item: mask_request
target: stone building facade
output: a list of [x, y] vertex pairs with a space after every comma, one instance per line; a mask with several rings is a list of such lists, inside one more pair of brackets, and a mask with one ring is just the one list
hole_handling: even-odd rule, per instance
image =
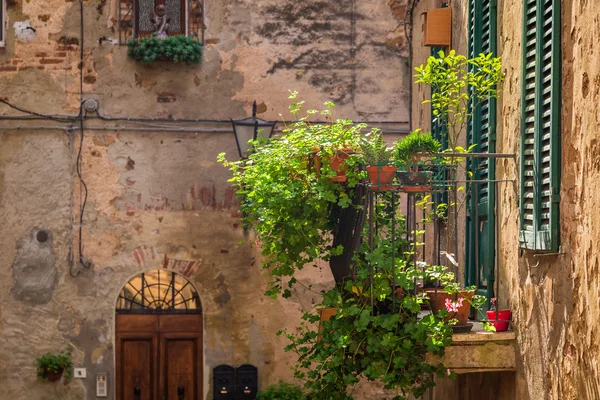
[[[96, 399], [95, 374], [108, 374], [108, 398], [115, 398], [115, 306], [125, 283], [144, 272], [160, 269], [181, 273], [196, 289], [202, 305], [203, 331], [201, 398], [213, 398], [212, 367], [222, 364], [258, 366], [260, 387], [289, 377], [290, 356], [283, 352], [284, 342], [274, 335], [277, 330], [297, 325], [302, 307], [309, 307], [319, 299], [299, 289], [290, 300], [263, 297], [265, 278], [261, 272], [259, 251], [239, 224], [236, 199], [227, 182], [228, 172], [215, 162], [218, 152], [237, 153], [229, 119], [247, 116], [255, 99], [261, 119], [286, 119], [287, 89], [298, 90], [308, 106], [317, 108], [324, 100], [335, 100], [337, 115], [372, 123], [392, 135], [405, 132], [409, 125], [429, 130], [432, 116], [420, 102], [430, 95], [424, 88], [412, 87], [411, 68], [424, 62], [431, 53], [423, 44], [423, 12], [441, 6], [440, 0], [380, 1], [223, 1], [203, 3], [204, 57], [201, 65], [189, 66], [160, 62], [148, 67], [128, 59], [126, 47], [118, 45], [122, 4], [114, 0], [76, 2], [0, 0], [3, 29], [0, 35], [0, 98], [22, 110], [0, 104], [0, 261], [0, 399]], [[517, 155], [497, 163], [496, 179], [516, 182], [499, 185], [496, 213], [497, 245], [494, 256], [499, 306], [512, 308], [516, 338], [517, 372], [463, 374], [455, 381], [442, 381], [425, 399], [600, 399], [600, 312], [596, 213], [600, 200], [596, 193], [600, 82], [597, 68], [600, 9], [592, 0], [545, 1], [559, 3], [561, 59], [559, 249], [543, 253], [523, 249], [519, 241], [519, 188], [523, 45], [523, 0], [476, 0], [496, 8], [496, 41], [506, 78], [496, 109], [496, 152]], [[72, 344], [76, 366], [85, 367], [89, 376], [66, 385], [41, 383], [35, 377], [35, 358], [45, 352], [59, 350]], [[469, 1], [452, 1], [452, 48], [463, 54], [469, 53]], [[304, 279], [318, 289], [333, 284], [326, 264], [321, 269], [305, 271]], [[80, 126], [81, 101], [92, 98], [98, 100], [99, 112], [88, 112]], [[387, 396], [371, 387], [358, 393], [362, 400]], [[407, 8], [412, 24], [412, 47], [404, 36]]]
[[[297, 90], [310, 107], [319, 108], [325, 100], [335, 101], [337, 116], [371, 122], [393, 136], [408, 128], [408, 90], [411, 83], [403, 25], [403, 2], [361, 1], [205, 1], [203, 5], [204, 49], [202, 64], [189, 66], [160, 61], [147, 67], [127, 57], [127, 47], [118, 45], [124, 2], [99, 0], [77, 2], [1, 0], [3, 25], [0, 52], [0, 155], [0, 343], [0, 399], [96, 399], [96, 374], [108, 374], [108, 398], [115, 399], [116, 330], [115, 309], [120, 292], [129, 280], [154, 270], [174, 271], [189, 280], [200, 297], [203, 322], [202, 356], [199, 399], [213, 398], [212, 369], [221, 364], [257, 366], [260, 388], [290, 377], [291, 356], [283, 352], [284, 341], [275, 336], [276, 330], [297, 325], [302, 309], [320, 301], [309, 292], [296, 291], [294, 298], [273, 300], [263, 296], [266, 279], [261, 270], [260, 251], [239, 223], [238, 203], [227, 181], [230, 173], [215, 161], [219, 152], [237, 158], [237, 150], [229, 119], [248, 117], [254, 100], [258, 103], [258, 117], [269, 120], [287, 119], [288, 90]], [[75, 366], [87, 368], [87, 377], [66, 385], [40, 382], [36, 377], [35, 359], [47, 351], [58, 352], [73, 345]], [[308, 272], [305, 278], [317, 288], [333, 284], [327, 265]], [[97, 99], [98, 111], [81, 111], [82, 100]]]
[[[517, 159], [498, 160], [496, 178], [512, 182], [499, 184], [497, 204], [497, 245], [495, 256], [498, 289], [496, 293], [501, 307], [513, 310], [513, 326], [517, 336], [516, 344], [517, 366], [516, 373], [466, 374], [453, 383], [444, 382], [435, 394], [435, 398], [448, 399], [600, 399], [600, 305], [598, 295], [600, 287], [597, 214], [600, 198], [595, 187], [598, 180], [597, 139], [600, 119], [597, 104], [600, 95], [599, 54], [596, 43], [600, 34], [600, 7], [595, 1], [575, 0], [525, 2], [519, 0], [475, 1], [479, 4], [492, 7], [496, 15], [497, 35], [497, 53], [502, 59], [505, 81], [496, 106], [496, 153], [515, 154]], [[524, 3], [554, 5], [559, 23], [554, 25], [562, 55], [555, 58], [562, 70], [558, 77], [560, 97], [559, 107], [552, 124], [559, 124], [560, 171], [559, 210], [559, 247], [552, 251], [541, 252], [524, 249], [519, 240], [520, 192], [521, 127], [525, 120], [521, 117], [524, 43], [523, 38]], [[424, 0], [409, 2], [414, 16], [413, 67], [422, 64], [430, 54], [430, 48], [423, 47], [423, 12], [440, 6], [441, 1]], [[463, 54], [469, 53], [469, 0], [452, 2], [452, 48]], [[429, 96], [428, 90], [416, 87], [412, 101], [413, 127], [429, 129], [431, 121], [428, 107], [421, 106], [421, 101]]]

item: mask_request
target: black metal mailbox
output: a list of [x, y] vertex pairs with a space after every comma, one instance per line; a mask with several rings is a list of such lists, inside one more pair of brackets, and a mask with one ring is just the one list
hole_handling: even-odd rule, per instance
[[213, 400], [235, 400], [235, 369], [229, 365], [219, 365], [213, 369]]
[[240, 366], [236, 369], [236, 395], [235, 400], [249, 399], [255, 399], [257, 395], [258, 387], [258, 378], [257, 367], [249, 364], [245, 364]]

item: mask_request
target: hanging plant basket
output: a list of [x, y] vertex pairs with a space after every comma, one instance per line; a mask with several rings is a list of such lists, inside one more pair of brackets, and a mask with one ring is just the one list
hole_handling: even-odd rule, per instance
[[49, 382], [54, 382], [60, 380], [63, 374], [64, 370], [65, 369], [61, 368], [56, 371], [53, 371], [49, 369], [44, 369], [45, 379]]
[[396, 174], [401, 186], [401, 189], [406, 192], [411, 193], [426, 192], [431, 190], [430, 182], [431, 180], [432, 172], [428, 171], [400, 171]]
[[148, 65], [156, 61], [170, 61], [175, 63], [196, 64], [201, 63], [203, 46], [198, 40], [183, 35], [175, 36], [169, 36], [164, 39], [159, 39], [154, 35], [151, 37], [134, 39], [128, 43], [128, 56], [136, 60]]

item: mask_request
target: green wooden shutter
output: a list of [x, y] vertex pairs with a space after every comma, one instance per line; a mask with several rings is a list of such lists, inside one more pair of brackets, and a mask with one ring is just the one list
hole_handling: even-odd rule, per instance
[[521, 126], [520, 230], [519, 235], [520, 246], [525, 249], [557, 252], [559, 245], [559, 216], [560, 162], [561, 70], [560, 11], [560, 0], [526, 0], [524, 6], [522, 107]]
[[[447, 184], [449, 177], [448, 171], [444, 168], [436, 168], [434, 171], [434, 186], [435, 190], [433, 195], [434, 207], [437, 211], [439, 205], [444, 204], [448, 205], [448, 197]], [[441, 150], [446, 150], [448, 147], [448, 138], [447, 127], [445, 123], [434, 115], [433, 110], [433, 106], [430, 107], [432, 137], [436, 139], [441, 145]], [[432, 46], [430, 56], [439, 57], [439, 52], [446, 49], [444, 47], [436, 46]], [[447, 207], [442, 214], [447, 216]], [[431, 93], [433, 98], [433, 87]]]
[[[477, 285], [478, 293], [489, 298], [493, 297], [493, 291], [495, 256], [495, 210], [496, 186], [494, 182], [479, 182], [469, 184], [467, 192], [467, 224], [466, 231], [467, 239], [465, 279], [468, 286]], [[469, 0], [468, 49], [468, 57], [473, 58], [480, 54], [497, 53], [497, 5], [496, 0]], [[471, 115], [467, 125], [467, 146], [475, 145], [474, 151], [481, 153], [494, 153], [496, 136], [496, 99], [490, 99], [475, 106], [471, 105], [469, 110]], [[495, 181], [495, 160], [483, 158], [468, 158], [467, 163], [467, 169], [472, 175], [472, 179], [478, 181]]]

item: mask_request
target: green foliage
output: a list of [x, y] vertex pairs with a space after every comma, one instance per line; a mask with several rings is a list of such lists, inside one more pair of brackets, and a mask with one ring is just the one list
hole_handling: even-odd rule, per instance
[[[255, 148], [248, 160], [231, 162], [226, 160], [224, 154], [219, 155], [219, 161], [231, 168], [233, 175], [231, 181], [242, 199], [241, 211], [246, 215], [245, 221], [247, 225], [252, 225], [262, 246], [263, 264], [272, 277], [267, 294], [274, 297], [283, 290], [286, 298], [291, 292], [283, 287], [282, 277], [290, 277], [289, 288], [295, 283], [294, 272], [321, 260], [328, 261], [330, 257], [341, 253], [343, 249], [332, 247], [330, 238], [334, 224], [331, 220], [331, 212], [334, 207], [346, 208], [351, 206], [355, 187], [365, 175], [357, 166], [362, 162], [359, 155], [351, 151], [347, 160], [347, 185], [341, 185], [328, 179], [336, 175], [327, 161], [340, 151], [347, 149], [358, 149], [365, 124], [353, 124], [350, 120], [334, 119], [332, 113], [333, 103], [326, 102], [326, 109], [319, 113], [331, 122], [324, 124], [311, 124], [308, 119], [311, 115], [320, 114], [315, 110], [310, 110], [297, 122], [285, 127], [283, 136], [271, 139], [260, 139], [254, 142]], [[296, 116], [300, 115], [303, 102], [297, 101], [289, 106], [291, 113]], [[323, 161], [320, 170], [314, 167], [317, 158]], [[295, 100], [297, 93], [292, 92], [290, 98]]]
[[432, 98], [423, 102], [423, 104], [431, 103], [434, 121], [441, 120], [442, 124], [447, 127], [448, 143], [449, 149], [453, 151], [458, 143], [459, 137], [466, 125], [473, 109], [482, 102], [489, 99], [498, 97], [498, 86], [503, 82], [503, 76], [500, 59], [489, 54], [481, 54], [477, 57], [469, 59], [462, 55], [458, 55], [452, 49], [447, 55], [442, 51], [438, 52], [438, 57], [430, 56], [426, 64], [416, 67], [416, 83], [429, 85], [432, 90]]
[[[399, 239], [405, 232], [404, 216], [389, 207], [391, 194], [383, 193], [377, 205], [377, 222], [379, 229], [373, 239], [373, 249], [364, 242], [355, 258], [356, 266], [355, 278], [346, 282], [345, 287], [332, 289], [323, 296], [322, 306], [339, 308], [336, 315], [318, 327], [319, 315], [315, 312], [305, 312], [300, 329], [293, 332], [282, 332], [290, 342], [285, 350], [297, 353], [298, 361], [294, 372], [296, 378], [306, 382], [305, 387], [312, 398], [335, 400], [353, 400], [352, 388], [361, 379], [381, 382], [386, 389], [397, 390], [397, 395], [393, 400], [404, 400], [412, 396], [419, 397], [429, 388], [434, 386], [434, 376], [446, 376], [445, 365], [428, 363], [426, 359], [428, 353], [442, 355], [446, 345], [451, 343], [453, 321], [445, 321], [446, 311], [440, 311], [437, 316], [421, 313], [421, 304], [427, 301], [424, 293], [416, 292], [415, 282], [426, 279], [453, 282], [455, 277], [443, 267], [416, 268], [412, 263], [413, 248], [406, 241]], [[392, 222], [397, 232], [395, 237], [391, 235]]]
[[175, 36], [169, 36], [161, 40], [154, 35], [151, 37], [131, 40], [128, 44], [128, 56], [145, 64], [150, 64], [155, 61], [165, 59], [173, 61], [177, 63], [196, 64], [201, 62], [203, 46], [200, 42], [194, 39], [183, 35]]
[[[452, 336], [451, 326], [457, 320], [448, 320], [448, 311], [442, 310], [435, 315], [421, 313], [421, 305], [428, 300], [416, 287], [417, 281], [434, 281], [446, 285], [449, 292], [456, 289], [454, 275], [441, 266], [414, 265], [413, 258], [421, 243], [409, 243], [405, 237], [423, 237], [424, 232], [407, 232], [405, 218], [392, 203], [392, 192], [377, 193], [373, 217], [376, 228], [370, 241], [366, 239], [370, 233], [367, 226], [362, 227], [364, 239], [353, 258], [354, 273], [343, 284], [323, 293], [321, 306], [339, 308], [335, 317], [318, 327], [319, 313], [306, 312], [300, 327], [292, 332], [282, 332], [291, 343], [285, 349], [297, 353], [298, 361], [294, 368], [295, 377], [302, 381], [308, 397], [325, 400], [352, 400], [352, 387], [361, 379], [379, 381], [388, 389], [396, 390], [398, 394], [393, 400], [404, 400], [411, 396], [418, 397], [435, 384], [434, 376], [446, 376], [445, 365], [427, 363], [427, 353], [442, 355]], [[378, 131], [373, 132], [367, 146], [361, 132], [367, 125], [332, 117], [333, 103], [325, 103], [327, 108], [319, 113], [330, 121], [325, 124], [311, 124], [308, 118], [320, 112], [311, 109], [294, 124], [286, 127], [281, 137], [253, 141], [254, 150], [246, 161], [227, 161], [222, 153], [218, 160], [233, 171], [232, 182], [241, 198], [245, 223], [254, 229], [262, 249], [263, 265], [272, 277], [266, 295], [289, 297], [296, 280], [294, 276], [296, 272], [321, 260], [329, 261], [331, 257], [342, 253], [343, 249], [331, 247], [331, 236], [336, 224], [331, 211], [352, 206], [356, 187], [367, 175], [358, 168], [366, 159], [379, 161], [384, 157], [380, 154], [384, 146]], [[349, 150], [347, 184], [341, 185], [330, 180], [336, 174], [326, 161], [339, 152], [360, 147], [364, 150], [362, 154]], [[439, 144], [429, 136], [416, 131], [402, 147], [409, 154], [439, 151]], [[296, 101], [289, 106], [292, 114], [298, 116], [302, 110], [303, 101]], [[317, 158], [322, 161], [321, 169], [315, 168]], [[297, 94], [292, 92], [290, 99], [296, 99]]]
[[364, 138], [360, 143], [366, 165], [374, 166], [387, 165], [392, 157], [392, 151], [387, 145], [383, 139], [382, 133], [374, 129], [369, 136], [371, 138]]
[[56, 355], [49, 353], [44, 354], [42, 357], [36, 359], [37, 367], [37, 376], [45, 382], [47, 372], [52, 372], [57, 373], [61, 370], [64, 370], [65, 379], [70, 379], [72, 376], [73, 363], [71, 359], [72, 347], [70, 347]]
[[399, 162], [406, 164], [416, 164], [420, 155], [432, 155], [439, 152], [441, 149], [441, 145], [437, 140], [432, 137], [431, 133], [422, 133], [420, 129], [417, 129], [409, 134], [408, 136], [400, 140], [396, 144], [396, 153]]
[[271, 385], [265, 390], [258, 393], [256, 399], [259, 400], [305, 400], [306, 396], [303, 391], [299, 386], [287, 383], [281, 381], [276, 385]]

